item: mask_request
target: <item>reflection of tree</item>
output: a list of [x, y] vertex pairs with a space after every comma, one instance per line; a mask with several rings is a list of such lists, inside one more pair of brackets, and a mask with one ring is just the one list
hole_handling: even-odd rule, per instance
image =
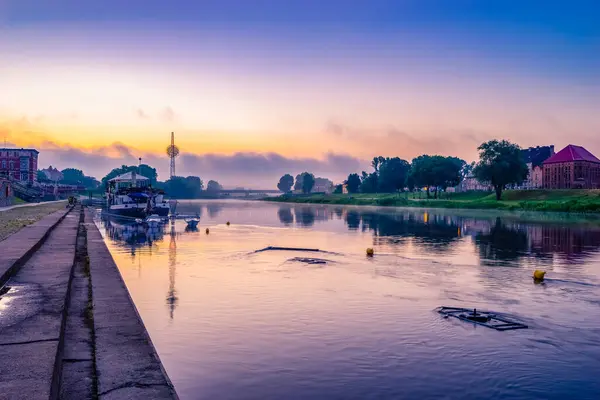
[[308, 206], [306, 207], [298, 207], [294, 208], [295, 218], [297, 223], [302, 226], [307, 227], [314, 225], [315, 219], [315, 212], [313, 207]]
[[208, 203], [206, 207], [210, 218], [216, 218], [221, 212], [223, 208], [224, 207], [220, 204], [216, 203]]
[[497, 218], [489, 233], [480, 233], [475, 236], [475, 242], [479, 249], [480, 256], [484, 264], [492, 265], [499, 261], [516, 261], [525, 255], [528, 249], [528, 237], [525, 231], [518, 229], [513, 229], [502, 223], [501, 218]]
[[333, 211], [334, 211], [334, 214], [338, 217], [336, 218], [340, 219], [342, 218], [344, 209], [340, 207], [336, 207]]
[[361, 215], [357, 210], [353, 209], [347, 211], [346, 216], [346, 225], [347, 223], [349, 229], [352, 230], [357, 230], [360, 226], [361, 219]]
[[455, 220], [435, 215], [423, 215], [419, 212], [405, 212], [395, 214], [352, 209], [347, 211], [345, 218], [349, 230], [356, 230], [362, 227], [362, 232], [371, 231], [376, 235], [375, 242], [397, 243], [406, 238], [417, 238], [415, 245], [425, 247], [430, 251], [445, 251], [445, 246], [460, 238], [459, 225]]
[[290, 207], [288, 206], [281, 206], [278, 211], [278, 216], [281, 223], [287, 226], [293, 224], [294, 218]]

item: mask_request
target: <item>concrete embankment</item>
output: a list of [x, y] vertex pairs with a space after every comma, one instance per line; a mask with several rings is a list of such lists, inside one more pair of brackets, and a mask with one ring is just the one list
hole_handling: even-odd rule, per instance
[[0, 243], [0, 280], [3, 285], [0, 290], [0, 399], [173, 399], [177, 396], [165, 372], [113, 260], [90, 214], [78, 209], [58, 211], [21, 230]]

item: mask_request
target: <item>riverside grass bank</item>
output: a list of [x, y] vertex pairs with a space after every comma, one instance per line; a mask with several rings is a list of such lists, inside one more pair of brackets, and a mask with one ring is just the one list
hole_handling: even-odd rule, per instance
[[325, 194], [321, 193], [307, 194], [286, 194], [276, 197], [265, 198], [264, 201], [291, 203], [374, 206], [467, 209], [484, 209], [515, 211], [567, 212], [582, 213], [600, 213], [600, 190], [573, 189], [569, 190], [508, 190], [503, 192], [501, 201], [495, 200], [495, 193], [485, 192], [441, 193], [438, 199], [427, 198], [425, 192], [373, 193], [341, 194]]

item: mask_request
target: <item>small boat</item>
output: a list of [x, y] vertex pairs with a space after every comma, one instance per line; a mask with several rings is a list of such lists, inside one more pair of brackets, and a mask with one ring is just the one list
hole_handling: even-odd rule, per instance
[[528, 326], [505, 316], [487, 311], [478, 311], [477, 309], [473, 309], [450, 307], [445, 307], [443, 306], [435, 309], [446, 318], [449, 317], [453, 317], [463, 321], [488, 327], [500, 331], [520, 329], [526, 329]]
[[196, 217], [185, 217], [184, 220], [189, 228], [196, 228], [198, 225], [200, 221], [200, 218]]

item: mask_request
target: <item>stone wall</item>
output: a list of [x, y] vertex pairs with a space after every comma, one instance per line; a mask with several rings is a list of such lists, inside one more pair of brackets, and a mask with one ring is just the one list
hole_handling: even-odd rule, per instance
[[12, 188], [9, 181], [4, 179], [0, 179], [0, 207], [2, 207], [9, 206], [14, 204], [14, 198]]

